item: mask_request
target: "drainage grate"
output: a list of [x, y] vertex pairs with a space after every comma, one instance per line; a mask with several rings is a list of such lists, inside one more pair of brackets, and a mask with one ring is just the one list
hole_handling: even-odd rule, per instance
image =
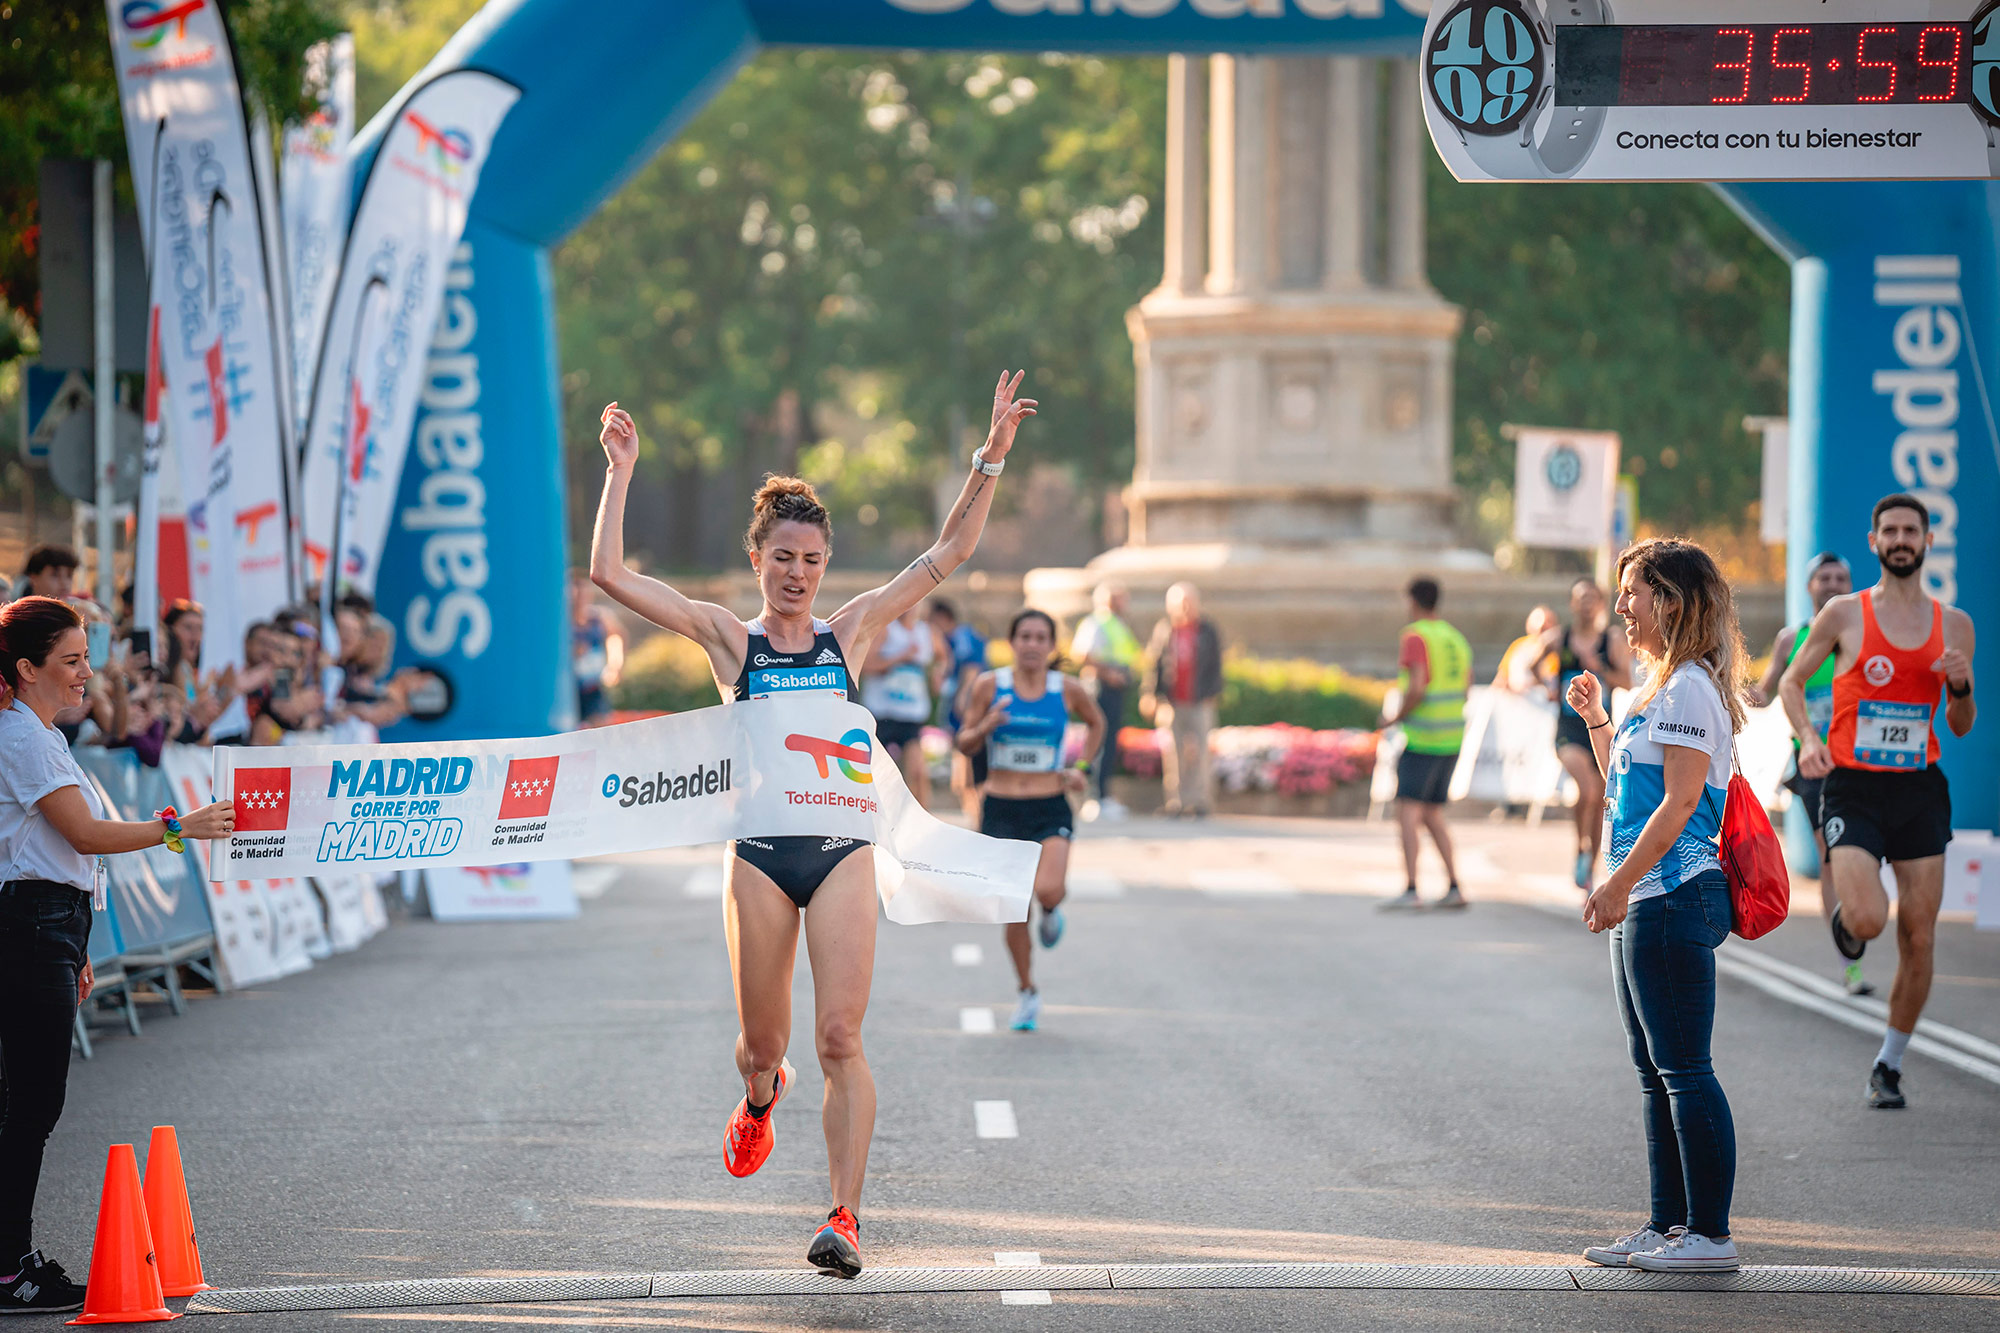
[[1638, 1269], [1589, 1267], [1573, 1270], [1583, 1291], [1723, 1291], [1845, 1294], [1908, 1294], [1982, 1296], [2000, 1295], [2000, 1269], [1962, 1270], [1912, 1270], [1806, 1266], [1747, 1266], [1734, 1273], [1650, 1273]]
[[775, 1295], [823, 1295], [1109, 1289], [1113, 1284], [1104, 1267], [1055, 1265], [1030, 1267], [956, 1267], [866, 1269], [857, 1278], [849, 1280], [799, 1269], [671, 1273], [654, 1275], [651, 1294], [657, 1298]]
[[1576, 1290], [1568, 1268], [1502, 1265], [1433, 1265], [1294, 1263], [1288, 1264], [1122, 1265], [1108, 1269], [1113, 1285], [1121, 1289], [1282, 1288], [1311, 1289], [1367, 1288], [1384, 1289], [1547, 1290]]
[[185, 1314], [215, 1314], [603, 1299], [777, 1296], [1130, 1289], [1135, 1290], [1252, 1289], [1516, 1290], [1606, 1292], [1693, 1291], [2000, 1296], [2000, 1269], [1914, 1270], [1837, 1267], [1753, 1266], [1734, 1273], [1659, 1274], [1594, 1266], [1440, 1265], [1293, 1263], [1289, 1264], [1063, 1265], [1024, 1267], [875, 1268], [850, 1281], [807, 1270], [733, 1270], [618, 1276], [500, 1279], [450, 1278], [211, 1291], [194, 1296]]
[[242, 1313], [521, 1302], [632, 1298], [647, 1297], [654, 1281], [645, 1275], [585, 1277], [500, 1279], [448, 1278], [210, 1291], [197, 1294], [185, 1309], [186, 1314]]

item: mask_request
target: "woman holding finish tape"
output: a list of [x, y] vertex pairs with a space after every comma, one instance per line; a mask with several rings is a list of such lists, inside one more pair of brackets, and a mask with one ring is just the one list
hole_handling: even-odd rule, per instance
[[[807, 1261], [826, 1272], [852, 1278], [861, 1271], [857, 1213], [874, 1123], [876, 1089], [862, 1049], [861, 1026], [871, 987], [877, 912], [872, 852], [867, 844], [837, 836], [736, 840], [725, 857], [725, 927], [741, 1027], [734, 1058], [746, 1090], [725, 1127], [723, 1160], [730, 1175], [748, 1177], [769, 1157], [773, 1144], [772, 1112], [797, 1078], [785, 1056], [790, 1037], [792, 977], [802, 923], [814, 980], [815, 1044], [825, 1079], [823, 1113], [833, 1207], [810, 1241]], [[799, 692], [826, 692], [852, 700], [858, 691], [849, 664], [863, 663], [890, 623], [915, 606], [973, 553], [992, 505], [995, 485], [1022, 419], [1034, 414], [1035, 402], [1014, 397], [1023, 374], [1001, 375], [993, 399], [990, 432], [934, 546], [885, 585], [860, 595], [822, 621], [812, 607], [830, 557], [831, 519], [808, 483], [771, 475], [756, 492], [745, 544], [764, 604], [757, 618], [747, 623], [722, 606], [693, 601], [666, 584], [632, 571], [623, 563], [623, 510], [638, 452], [636, 424], [614, 401], [604, 410], [601, 438], [609, 463], [592, 549], [591, 578], [609, 596], [655, 624], [693, 640], [705, 650], [725, 704]]]
[[32, 1246], [32, 1212], [45, 1145], [63, 1107], [74, 1015], [94, 984], [87, 951], [93, 907], [103, 908], [103, 855], [141, 850], [163, 842], [182, 851], [182, 837], [222, 838], [233, 829], [233, 804], [219, 801], [177, 819], [171, 810], [148, 822], [106, 819], [103, 805], [54, 723], [56, 714], [81, 704], [91, 672], [83, 617], [66, 601], [33, 595], [0, 608], [0, 673], [13, 697], [0, 716], [0, 1313], [56, 1312], [81, 1308], [85, 1290]]

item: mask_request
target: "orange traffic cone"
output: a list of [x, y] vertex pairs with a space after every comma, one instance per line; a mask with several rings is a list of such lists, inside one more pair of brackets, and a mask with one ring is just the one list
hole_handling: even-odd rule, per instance
[[165, 1308], [134, 1150], [131, 1144], [117, 1144], [110, 1147], [83, 1313], [72, 1324], [159, 1321], [180, 1317]]
[[176, 1133], [172, 1126], [155, 1126], [152, 1132], [145, 1175], [144, 1196], [162, 1290], [165, 1296], [178, 1297], [215, 1289], [205, 1282], [195, 1235]]

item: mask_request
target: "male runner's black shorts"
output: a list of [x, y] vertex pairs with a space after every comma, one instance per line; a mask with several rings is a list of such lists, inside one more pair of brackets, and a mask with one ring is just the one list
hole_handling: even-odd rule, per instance
[[1857, 847], [1893, 863], [1943, 855], [1951, 836], [1951, 807], [1948, 783], [1940, 768], [1933, 764], [1920, 771], [1879, 771], [1836, 767], [1822, 782], [1821, 802], [1822, 826], [1828, 847]]
[[1442, 805], [1448, 801], [1451, 780], [1458, 762], [1459, 754], [1430, 754], [1405, 750], [1397, 762], [1397, 800], [1433, 805]]
[[920, 722], [885, 719], [877, 719], [876, 732], [878, 739], [886, 746], [904, 747], [918, 740], [921, 736], [922, 726]]
[[1073, 815], [1067, 798], [1060, 794], [1036, 798], [1005, 798], [988, 794], [982, 802], [980, 833], [991, 837], [1039, 843], [1050, 838], [1071, 838], [1073, 829]]
[[1785, 779], [1782, 785], [1792, 792], [1807, 814], [1814, 832], [1821, 832], [1823, 823], [1822, 800], [1823, 779], [1805, 778], [1794, 770], [1791, 775]]

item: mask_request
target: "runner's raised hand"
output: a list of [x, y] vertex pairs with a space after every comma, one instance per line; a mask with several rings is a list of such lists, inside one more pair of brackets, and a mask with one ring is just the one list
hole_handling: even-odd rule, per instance
[[610, 466], [614, 468], [629, 468], [635, 464], [638, 452], [636, 427], [631, 417], [615, 401], [606, 406], [601, 416], [602, 428], [599, 440], [606, 453]]
[[1037, 400], [1014, 398], [1026, 371], [1015, 371], [1011, 377], [1003, 371], [996, 386], [989, 434], [982, 451], [988, 462], [999, 463], [1011, 449], [1019, 424], [1025, 417], [1036, 415]]

